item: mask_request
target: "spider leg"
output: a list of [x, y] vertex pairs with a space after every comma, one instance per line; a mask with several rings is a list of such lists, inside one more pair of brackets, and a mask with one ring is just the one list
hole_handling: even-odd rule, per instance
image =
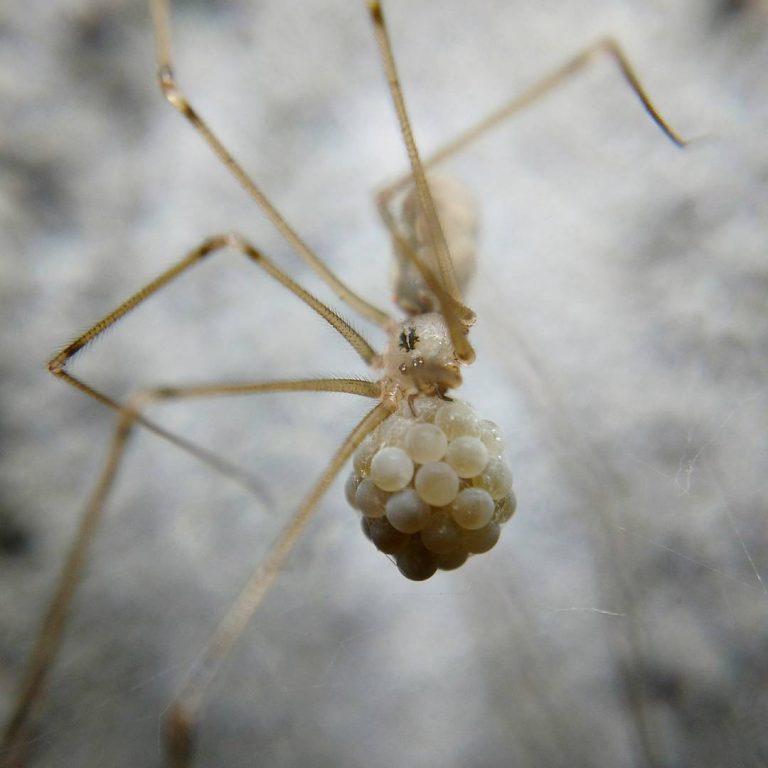
[[393, 321], [388, 313], [372, 305], [354, 292], [336, 276], [292, 228], [267, 197], [230, 153], [190, 103], [178, 85], [173, 68], [170, 39], [170, 13], [168, 0], [150, 0], [156, 45], [157, 74], [160, 87], [165, 97], [192, 125], [249, 195], [259, 206], [278, 231], [297, 252], [335, 292], [337, 296], [363, 316], [382, 327], [389, 328]]
[[[411, 167], [411, 173], [408, 178], [412, 179], [417, 189], [419, 201], [427, 223], [430, 239], [434, 247], [440, 290], [436, 291], [443, 315], [450, 331], [451, 339], [457, 358], [468, 365], [475, 359], [475, 354], [467, 335], [468, 328], [474, 321], [474, 312], [463, 303], [454, 268], [442, 226], [436, 211], [434, 202], [414, 138], [404, 99], [386, 24], [380, 3], [376, 0], [370, 0], [368, 6], [392, 98]], [[428, 269], [416, 261], [413, 249], [406, 248], [405, 253], [414, 263], [429, 285]]]
[[188, 270], [209, 256], [228, 248], [235, 249], [252, 262], [260, 267], [315, 311], [341, 334], [367, 364], [371, 365], [378, 357], [376, 353], [362, 336], [330, 308], [294, 281], [259, 250], [237, 234], [230, 233], [210, 236], [179, 261], [135, 293], [68, 345], [48, 362], [50, 372], [112, 408], [116, 407], [115, 401], [71, 375], [64, 369], [73, 357], [126, 315]]
[[195, 729], [206, 694], [220, 667], [250, 622], [256, 610], [266, 596], [280, 569], [315, 510], [321, 498], [335, 477], [364, 438], [396, 409], [396, 404], [384, 399], [360, 421], [337, 451], [330, 463], [297, 511], [272, 546], [266, 558], [256, 569], [219, 625], [198, 664], [191, 672], [189, 678], [170, 707], [166, 727], [166, 752], [169, 768], [189, 768], [194, 755]]
[[[74, 598], [88, 560], [88, 553], [102, 520], [106, 502], [124, 456], [128, 439], [135, 425], [142, 420], [142, 413], [152, 402], [182, 398], [295, 391], [316, 391], [341, 392], [379, 399], [382, 387], [376, 382], [354, 379], [305, 379], [261, 382], [226, 383], [146, 389], [138, 392], [119, 410], [117, 425], [107, 456], [107, 460], [84, 512], [57, 581], [57, 585], [40, 628], [9, 719], [0, 744], [4, 766], [22, 765], [25, 739], [30, 719], [43, 692], [45, 683], [59, 650]], [[350, 453], [365, 434], [350, 449]]]
[[243, 480], [243, 473], [214, 454], [166, 430], [144, 416], [143, 411], [149, 403], [159, 400], [221, 395], [235, 395], [283, 391], [335, 391], [380, 398], [381, 388], [377, 383], [352, 379], [316, 379], [264, 382], [227, 383], [148, 389], [141, 391], [124, 405], [69, 372], [66, 367], [76, 355], [129, 313], [203, 259], [230, 247], [260, 267], [314, 310], [339, 332], [369, 365], [375, 363], [379, 357], [366, 340], [326, 305], [291, 279], [260, 251], [236, 234], [210, 236], [185, 256], [106, 315], [52, 358], [47, 365], [52, 374], [118, 412], [118, 424], [99, 481], [83, 514], [40, 631], [2, 740], [3, 760], [9, 765], [21, 764], [20, 751], [30, 714], [40, 694], [59, 647], [76, 589], [87, 561], [87, 553], [101, 521], [105, 502], [121, 462], [128, 436], [137, 424], [175, 444], [216, 469], [234, 477], [254, 492], [254, 484]]
[[[568, 61], [480, 120], [430, 154], [422, 163], [425, 170], [429, 170], [465, 149], [486, 134], [548, 94], [602, 56], [607, 56], [615, 63], [628, 86], [634, 93], [647, 113], [667, 138], [680, 148], [687, 146], [692, 140], [684, 139], [666, 120], [653, 103], [619, 42], [609, 36], [596, 41]], [[389, 230], [394, 219], [390, 207], [393, 198], [413, 181], [409, 172], [376, 192], [376, 201], [379, 214]]]

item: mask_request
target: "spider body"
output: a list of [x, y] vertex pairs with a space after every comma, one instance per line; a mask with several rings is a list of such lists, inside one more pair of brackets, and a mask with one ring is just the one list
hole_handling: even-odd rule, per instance
[[455, 401], [446, 393], [462, 385], [461, 369], [445, 318], [438, 311], [414, 314], [393, 330], [387, 349], [382, 356], [382, 401], [397, 409], [365, 438], [356, 450], [346, 488], [347, 501], [361, 513], [363, 533], [385, 554], [392, 555], [401, 573], [411, 580], [426, 580], [439, 569], [452, 570], [463, 564], [469, 556], [490, 550], [499, 538], [501, 524], [510, 518], [516, 506], [510, 470], [502, 458], [504, 444], [495, 423], [480, 419], [467, 403]]
[[[380, 354], [338, 314], [286, 274], [258, 245], [231, 233], [211, 235], [104, 316], [52, 358], [47, 366], [53, 375], [117, 413], [117, 424], [104, 465], [70, 548], [6, 727], [1, 749], [13, 766], [22, 764], [32, 716], [57, 655], [74, 596], [122, 459], [129, 433], [136, 427], [146, 428], [226, 474], [230, 467], [210, 452], [166, 430], [146, 416], [145, 407], [155, 401], [282, 392], [339, 392], [371, 398], [376, 404], [351, 431], [236, 597], [167, 709], [165, 743], [167, 764], [187, 768], [192, 764], [196, 726], [209, 687], [271, 587], [323, 496], [350, 458], [353, 468], [346, 485], [347, 500], [360, 514], [363, 531], [379, 550], [392, 557], [401, 574], [412, 580], [426, 580], [438, 570], [453, 570], [472, 556], [491, 550], [515, 509], [511, 472], [502, 458], [504, 443], [497, 426], [449, 394], [462, 383], [461, 367], [475, 360], [468, 336], [475, 314], [462, 302], [476, 265], [476, 217], [465, 188], [432, 175], [431, 168], [583, 67], [598, 53], [611, 55], [655, 121], [678, 145], [682, 143], [652, 108], [616, 43], [608, 39], [597, 42], [550, 76], [472, 128], [422, 163], [414, 142], [379, 2], [369, 2], [370, 14], [411, 166], [408, 175], [379, 194], [378, 208], [394, 247], [394, 299], [408, 317], [399, 323], [347, 287], [300, 237], [194, 108], [178, 84], [171, 55], [168, 0], [151, 0], [157, 51], [157, 73], [161, 91], [259, 207], [283, 238], [350, 308], [388, 332], [388, 346]], [[331, 325], [375, 372], [376, 381], [334, 378], [255, 381], [147, 387], [123, 402], [70, 372], [69, 363], [98, 337], [198, 263], [224, 250], [232, 251], [286, 289]], [[400, 213], [392, 213], [392, 197], [405, 191]]]

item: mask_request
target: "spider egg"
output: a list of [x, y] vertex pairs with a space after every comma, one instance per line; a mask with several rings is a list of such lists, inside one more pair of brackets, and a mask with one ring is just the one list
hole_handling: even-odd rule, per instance
[[430, 551], [437, 554], [447, 554], [458, 547], [462, 539], [462, 533], [448, 514], [436, 511], [432, 516], [427, 525], [421, 532], [420, 537], [423, 544]]
[[372, 459], [378, 449], [378, 447], [370, 434], [358, 447], [355, 452], [353, 458], [353, 468], [356, 475], [365, 476], [369, 474]]
[[467, 551], [472, 554], [479, 554], [484, 553], [493, 548], [499, 539], [500, 535], [500, 524], [492, 522], [487, 525], [477, 530], [468, 531], [463, 537], [462, 544]]
[[462, 566], [466, 561], [469, 555], [466, 549], [459, 547], [447, 553], [435, 555], [435, 560], [437, 567], [441, 570], [449, 571], [454, 570]]
[[431, 553], [417, 540], [413, 540], [395, 555], [395, 561], [398, 568], [403, 575], [412, 580], [417, 581], [422, 581], [430, 578], [436, 572], [437, 568], [435, 556]]
[[353, 472], [349, 476], [345, 484], [345, 488], [344, 488], [346, 500], [353, 508], [357, 508], [356, 499], [356, 493], [361, 481], [361, 477]]
[[444, 456], [448, 446], [448, 442], [444, 432], [432, 423], [413, 424], [405, 435], [405, 441], [404, 448], [414, 462], [421, 464], [440, 460]]
[[498, 428], [493, 422], [479, 419], [473, 408], [466, 403], [428, 395], [419, 395], [402, 401], [398, 411], [385, 420], [362, 441], [353, 455], [353, 471], [345, 486], [347, 501], [362, 514], [361, 524], [366, 537], [381, 551], [392, 556], [400, 572], [411, 580], [427, 580], [439, 569], [445, 571], [458, 569], [470, 556], [487, 552], [498, 542], [501, 526], [515, 513], [516, 501], [512, 488], [512, 473], [502, 457], [504, 443]]
[[414, 483], [416, 492], [423, 501], [432, 506], [445, 506], [451, 503], [458, 493], [459, 487], [459, 479], [454, 469], [445, 462], [429, 462], [420, 467], [416, 474]]
[[455, 401], [444, 404], [437, 410], [434, 422], [446, 435], [449, 440], [466, 435], [479, 436], [480, 430], [474, 411], [466, 403]]
[[357, 487], [355, 495], [355, 505], [362, 513], [365, 517], [382, 517], [385, 513], [385, 506], [387, 502], [388, 494], [380, 489], [370, 479], [363, 479]]
[[495, 501], [505, 496], [511, 490], [512, 484], [512, 473], [508, 466], [502, 459], [497, 458], [493, 458], [489, 460], [482, 474], [472, 480], [474, 485], [487, 491]]
[[511, 489], [508, 494], [500, 499], [496, 500], [496, 508], [494, 514], [494, 520], [500, 524], [506, 523], [513, 515], [516, 509], [517, 501], [514, 493]]
[[481, 473], [485, 468], [489, 458], [488, 450], [479, 437], [461, 436], [452, 441], [448, 447], [446, 457], [446, 461], [456, 472], [460, 478], [470, 478]]
[[408, 488], [390, 496], [386, 504], [385, 513], [388, 520], [395, 529], [404, 533], [414, 533], [422, 529], [429, 520], [430, 511], [429, 506], [421, 500], [413, 489]]
[[494, 422], [487, 420], [483, 420], [479, 422], [480, 434], [480, 439], [488, 450], [489, 456], [497, 458], [502, 456], [505, 446], [504, 441], [499, 428]]
[[473, 530], [483, 528], [491, 521], [495, 508], [494, 501], [488, 492], [480, 488], [464, 488], [457, 496], [451, 508], [451, 514], [458, 525], [465, 529]]
[[393, 446], [389, 446], [380, 449], [373, 457], [370, 471], [372, 480], [379, 489], [386, 491], [398, 491], [408, 485], [413, 475], [414, 469], [413, 462], [403, 449]]
[[372, 518], [368, 517], [364, 517], [361, 522], [364, 534], [371, 540], [378, 550], [387, 554], [394, 554], [404, 548], [410, 540], [409, 536], [394, 529], [385, 517]]
[[396, 414], [387, 420], [381, 425], [379, 435], [380, 443], [385, 446], [389, 446], [404, 447], [405, 439], [407, 433], [411, 427], [412, 421]]

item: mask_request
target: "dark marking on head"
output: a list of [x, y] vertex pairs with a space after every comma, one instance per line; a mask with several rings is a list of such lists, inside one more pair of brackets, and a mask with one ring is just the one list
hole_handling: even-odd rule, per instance
[[416, 334], [414, 326], [410, 326], [406, 335], [406, 330], [401, 331], [399, 339], [399, 347], [406, 351], [413, 351], [415, 348], [419, 338]]

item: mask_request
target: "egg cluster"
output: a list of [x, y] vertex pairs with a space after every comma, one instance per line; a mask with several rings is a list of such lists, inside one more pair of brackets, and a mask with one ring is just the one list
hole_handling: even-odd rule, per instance
[[428, 580], [438, 569], [451, 570], [462, 565], [469, 556], [489, 551], [499, 539], [501, 525], [514, 514], [516, 502], [512, 489], [512, 473], [502, 457], [504, 444], [498, 428], [493, 422], [480, 419], [466, 402], [441, 400], [435, 397], [419, 396], [411, 404], [407, 401], [364, 440], [354, 454], [352, 472], [347, 481], [345, 490], [348, 502], [362, 514], [363, 531], [379, 550], [393, 556], [401, 574], [412, 580]]

